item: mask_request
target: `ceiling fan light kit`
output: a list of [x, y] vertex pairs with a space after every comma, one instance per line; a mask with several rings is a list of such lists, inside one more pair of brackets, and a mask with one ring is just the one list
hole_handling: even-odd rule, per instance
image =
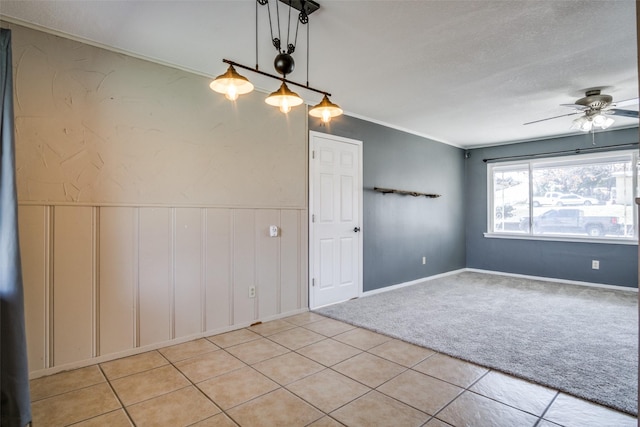
[[590, 116], [586, 115], [573, 120], [571, 128], [572, 129], [588, 132], [594, 129], [606, 129], [610, 127], [615, 121], [615, 120], [601, 113]]
[[[287, 83], [319, 93], [323, 95], [322, 101], [309, 110], [309, 116], [321, 118], [324, 123], [328, 123], [332, 118], [343, 114], [343, 110], [329, 100], [330, 93], [310, 87], [308, 83], [308, 65], [309, 51], [308, 40], [309, 26], [307, 25], [307, 83], [305, 85], [291, 81], [286, 78], [295, 68], [295, 62], [291, 54], [295, 51], [299, 24], [307, 24], [310, 14], [320, 8], [319, 4], [312, 0], [276, 0], [277, 38], [273, 33], [274, 26], [271, 21], [271, 11], [268, 0], [256, 0], [256, 68], [249, 67], [223, 58], [223, 63], [228, 63], [229, 67], [225, 73], [216, 77], [210, 84], [210, 88], [214, 91], [225, 95], [227, 99], [233, 101], [237, 100], [239, 95], [250, 93], [254, 87], [248, 79], [237, 72], [234, 66], [260, 74], [281, 81], [280, 88], [269, 95], [265, 100], [267, 104], [278, 107], [280, 111], [286, 114], [295, 106], [301, 105], [304, 101], [298, 94], [290, 90]], [[282, 77], [263, 72], [258, 67], [258, 5], [267, 5], [272, 42], [278, 53], [274, 60], [274, 68]], [[286, 4], [289, 8], [289, 16], [287, 28], [287, 35], [286, 50], [281, 48], [279, 13], [278, 6], [280, 2]], [[289, 36], [291, 32], [291, 9], [299, 10], [293, 43], [290, 43]]]
[[614, 122], [614, 119], [613, 119], [602, 114], [597, 114], [593, 119], [593, 123], [595, 127], [599, 127], [602, 129], [606, 129], [611, 126]]

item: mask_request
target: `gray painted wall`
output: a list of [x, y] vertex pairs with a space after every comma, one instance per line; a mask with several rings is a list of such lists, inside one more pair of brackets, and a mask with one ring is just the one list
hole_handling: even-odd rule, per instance
[[[310, 119], [309, 126], [311, 130], [363, 141], [363, 217], [364, 269], [363, 288], [368, 291], [458, 269], [465, 267], [464, 188], [464, 157], [461, 149], [345, 115], [332, 120], [330, 124], [322, 126], [317, 119]], [[373, 187], [383, 187], [429, 193], [442, 194], [440, 198], [415, 197], [375, 192]], [[422, 266], [423, 255], [428, 261]]]
[[[593, 147], [590, 134], [470, 150], [471, 157], [466, 160], [466, 199], [467, 213], [465, 218], [467, 255], [466, 267], [512, 273], [632, 287], [637, 287], [638, 279], [638, 247], [634, 245], [579, 243], [485, 238], [482, 234], [487, 231], [487, 166], [482, 159], [516, 155], [532, 154]], [[638, 129], [628, 129], [596, 134], [596, 145], [605, 146], [638, 142]], [[600, 260], [600, 270], [592, 270], [590, 262], [594, 259]]]

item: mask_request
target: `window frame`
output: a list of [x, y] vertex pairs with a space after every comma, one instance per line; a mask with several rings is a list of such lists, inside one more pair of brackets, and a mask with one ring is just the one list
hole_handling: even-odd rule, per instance
[[[488, 238], [552, 241], [638, 245], [638, 229], [640, 225], [638, 215], [638, 206], [635, 202], [636, 198], [640, 197], [640, 182], [638, 182], [639, 156], [638, 150], [629, 149], [603, 152], [549, 157], [524, 159], [500, 162], [487, 162], [487, 227], [484, 236]], [[543, 234], [535, 234], [531, 227], [525, 232], [494, 231], [496, 223], [495, 208], [494, 171], [502, 169], [526, 170], [528, 175], [528, 218], [534, 218], [534, 198], [533, 194], [534, 170], [544, 167], [598, 164], [617, 160], [631, 162], [632, 180], [632, 202], [633, 234], [618, 236], [607, 235], [600, 237], [547, 233]]]

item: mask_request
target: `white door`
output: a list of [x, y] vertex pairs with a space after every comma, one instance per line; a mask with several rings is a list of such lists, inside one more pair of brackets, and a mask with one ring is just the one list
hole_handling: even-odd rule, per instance
[[310, 246], [309, 263], [310, 309], [343, 301], [360, 296], [362, 289], [362, 144], [363, 142], [310, 131]]

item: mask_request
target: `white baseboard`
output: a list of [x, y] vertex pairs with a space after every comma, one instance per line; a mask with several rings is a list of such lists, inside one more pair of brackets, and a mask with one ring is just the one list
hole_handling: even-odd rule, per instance
[[134, 348], [106, 355], [69, 363], [62, 365], [30, 372], [29, 379], [34, 379], [66, 371], [85, 367], [121, 358], [135, 355], [162, 348], [167, 347], [202, 338], [208, 337], [248, 327], [257, 322], [266, 322], [296, 315], [309, 311], [309, 308], [303, 308], [276, 315], [265, 317], [255, 321], [242, 323], [187, 336], [171, 340]]
[[467, 269], [460, 269], [443, 273], [414, 280], [406, 282], [388, 286], [364, 292], [360, 295], [363, 297], [370, 296], [376, 294], [385, 292], [405, 287], [444, 277], [460, 273]]
[[480, 269], [468, 268], [460, 270], [463, 271], [474, 272], [520, 278], [543, 281], [552, 282], [575, 285], [608, 289], [612, 289], [633, 292], [638, 292], [638, 288], [614, 285], [594, 283], [590, 282], [577, 281], [547, 277], [527, 275]]

